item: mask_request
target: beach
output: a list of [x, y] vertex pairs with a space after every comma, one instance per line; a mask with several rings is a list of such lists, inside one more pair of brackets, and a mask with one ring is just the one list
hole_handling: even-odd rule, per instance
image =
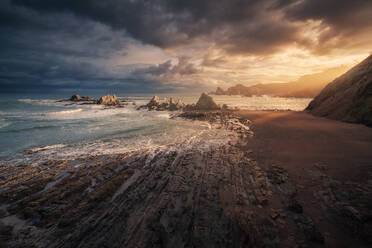
[[150, 152], [138, 151], [118, 154], [96, 155], [75, 159], [52, 159], [37, 166], [2, 166], [1, 171], [0, 195], [2, 221], [7, 227], [12, 226], [13, 232], [6, 237], [10, 248], [32, 244], [37, 247], [264, 247], [328, 246], [333, 247], [363, 246], [370, 242], [371, 190], [371, 164], [372, 130], [364, 126], [339, 122], [311, 116], [305, 112], [285, 111], [234, 111], [191, 114], [183, 115], [182, 119], [189, 122], [202, 121], [210, 125], [203, 135], [178, 144], [160, 147]]
[[[313, 116], [305, 112], [283, 111], [239, 111], [240, 115], [252, 120], [252, 128], [255, 134], [253, 138], [248, 140], [247, 148], [252, 150], [251, 156], [255, 159], [262, 168], [270, 168], [273, 164], [284, 168], [288, 173], [290, 178], [297, 186], [297, 197], [303, 207], [303, 211], [314, 220], [320, 231], [329, 235], [325, 236], [327, 245], [331, 247], [358, 247], [364, 245], [356, 240], [365, 239], [357, 235], [363, 235], [363, 228], [366, 228], [364, 232], [369, 232], [370, 221], [372, 172], [372, 129], [363, 125], [346, 123]], [[355, 223], [353, 218], [359, 218], [360, 223]], [[360, 203], [364, 201], [367, 205]]]

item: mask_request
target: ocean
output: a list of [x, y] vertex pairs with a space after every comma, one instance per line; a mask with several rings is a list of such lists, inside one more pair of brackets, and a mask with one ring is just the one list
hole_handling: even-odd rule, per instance
[[[2, 96], [0, 100], [0, 165], [15, 165], [25, 163], [33, 165], [37, 165], [51, 159], [71, 159], [97, 155], [118, 154], [135, 151], [152, 151], [166, 147], [196, 143], [208, 139], [210, 144], [226, 142], [232, 134], [227, 131], [213, 130], [208, 123], [197, 121], [190, 121], [172, 117], [173, 112], [162, 112], [142, 110], [137, 110], [138, 106], [145, 104], [151, 99], [152, 95], [145, 94], [141, 95], [118, 95], [119, 99], [128, 101], [128, 105], [123, 108], [109, 108], [99, 105], [90, 105], [70, 104], [66, 102], [56, 102], [62, 98], [67, 98], [71, 96], [48, 97], [42, 96]], [[283, 98], [264, 96], [260, 97], [212, 96], [218, 104], [226, 104], [230, 107], [251, 110], [287, 110], [302, 111], [312, 99]], [[185, 103], [196, 103], [198, 99], [198, 94], [181, 95], [173, 94], [177, 99], [181, 99]], [[161, 99], [165, 96], [170, 97], [170, 95], [158, 95]]]

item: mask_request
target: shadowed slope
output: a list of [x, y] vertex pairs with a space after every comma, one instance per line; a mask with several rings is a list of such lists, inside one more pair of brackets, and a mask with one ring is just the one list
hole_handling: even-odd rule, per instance
[[349, 122], [362, 123], [372, 127], [372, 55], [332, 82], [311, 102], [307, 108], [314, 115], [327, 117], [333, 119]]

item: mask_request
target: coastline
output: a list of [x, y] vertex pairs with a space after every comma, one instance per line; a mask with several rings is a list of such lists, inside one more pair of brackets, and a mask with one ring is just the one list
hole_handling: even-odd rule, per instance
[[[193, 146], [183, 150], [160, 150], [150, 155], [137, 153], [91, 157], [81, 161], [50, 161], [39, 167], [18, 166], [1, 169], [0, 199], [2, 203], [0, 215], [3, 222], [14, 225], [15, 235], [9, 235], [7, 242], [12, 247], [32, 244], [37, 247], [68, 247], [72, 246], [87, 247], [161, 247], [168, 246], [193, 247], [229, 247], [233, 246], [284, 247], [304, 246], [321, 247], [325, 245], [333, 247], [361, 246], [370, 242], [368, 217], [372, 209], [367, 205], [371, 200], [371, 167], [372, 155], [368, 153], [372, 144], [372, 129], [360, 125], [343, 123], [312, 116], [304, 112], [282, 111], [235, 111], [225, 118], [203, 115], [204, 120], [217, 124], [238, 133], [233, 142], [203, 150]], [[253, 130], [254, 135], [237, 127], [232, 119], [237, 120]], [[354, 228], [359, 234], [352, 232]]]

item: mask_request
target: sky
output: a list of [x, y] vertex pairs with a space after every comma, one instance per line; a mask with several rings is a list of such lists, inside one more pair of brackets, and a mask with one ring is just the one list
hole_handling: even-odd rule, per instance
[[197, 92], [213, 90], [218, 86], [224, 88], [238, 84], [249, 85], [260, 83], [292, 82], [304, 75], [321, 72], [334, 67], [355, 65], [372, 52], [372, 0], [250, 0], [104, 0], [0, 0], [0, 91], [4, 93], [36, 92], [72, 92], [82, 90], [137, 93], [154, 92]]

